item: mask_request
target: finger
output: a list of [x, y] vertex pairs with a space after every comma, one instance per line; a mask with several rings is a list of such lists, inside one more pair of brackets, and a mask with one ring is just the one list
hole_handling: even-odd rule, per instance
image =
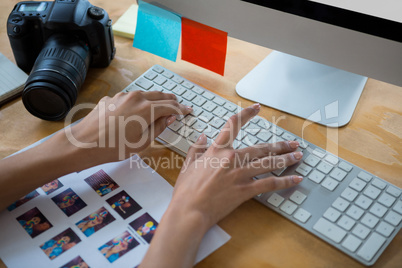
[[251, 161], [264, 157], [269, 156], [273, 156], [291, 152], [295, 151], [299, 147], [299, 143], [296, 141], [281, 141], [283, 142], [271, 143], [263, 143], [237, 150], [237, 153], [240, 159], [244, 159], [247, 158]]
[[214, 142], [215, 146], [227, 147], [231, 146], [231, 145], [238, 134], [242, 126], [259, 112], [260, 108], [260, 104], [258, 103], [244, 109], [240, 112], [230, 117], [226, 123], [221, 130], [220, 134], [217, 137]]
[[180, 115], [186, 115], [192, 112], [193, 109], [189, 106], [184, 105], [179, 103], [175, 100], [161, 100], [157, 101], [152, 101], [151, 104], [151, 110], [154, 114], [154, 118], [157, 119], [164, 116], [169, 116], [173, 114]]
[[160, 100], [177, 100], [177, 98], [174, 94], [170, 93], [165, 93], [158, 91], [149, 91], [147, 92], [143, 92], [144, 98], [151, 101]]
[[206, 151], [207, 147], [207, 138], [205, 134], [201, 134], [197, 140], [189, 149], [186, 157], [185, 164], [187, 165], [193, 162], [197, 159]]
[[277, 190], [289, 188], [299, 184], [303, 179], [303, 177], [294, 175], [290, 175], [292, 176], [277, 177], [271, 176], [273, 177], [264, 178], [256, 180], [253, 181], [250, 186], [252, 187], [252, 196], [259, 195], [257, 194], [273, 191], [277, 191]]
[[168, 126], [173, 123], [176, 119], [177, 118], [173, 115], [168, 116], [162, 117], [161, 117], [152, 123], [150, 125], [147, 130], [145, 134], [148, 136], [148, 140], [152, 141], [163, 132], [166, 128]]
[[303, 153], [301, 152], [294, 152], [290, 153], [280, 155], [264, 157], [248, 163], [245, 167], [240, 169], [241, 173], [248, 177], [252, 177], [278, 169], [287, 167], [297, 163], [302, 159]]

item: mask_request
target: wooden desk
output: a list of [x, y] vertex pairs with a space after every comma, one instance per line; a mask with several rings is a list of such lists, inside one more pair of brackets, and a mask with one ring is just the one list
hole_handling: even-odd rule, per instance
[[[233, 237], [228, 243], [196, 266], [200, 267], [363, 267], [359, 263], [255, 201], [250, 199], [218, 224]], [[304, 130], [305, 139], [332, 152], [339, 151], [339, 156], [402, 188], [402, 88], [378, 81], [369, 79], [350, 124], [339, 130], [330, 129], [314, 124]], [[136, 78], [154, 64], [159, 64], [208, 89], [244, 107], [252, 103], [243, 99], [234, 92], [235, 84], [272, 50], [229, 38], [225, 77], [215, 74], [184, 61], [171, 62], [132, 47], [132, 40], [115, 37], [117, 54], [110, 67], [103, 69], [91, 69], [76, 103], [95, 103], [104, 95], [112, 96], [123, 89]], [[26, 111], [20, 98], [0, 108], [0, 157], [3, 158], [64, 127], [64, 122], [46, 122], [34, 117]], [[300, 136], [302, 132], [303, 120], [264, 106], [260, 114], [269, 120], [283, 118], [278, 125]], [[402, 260], [402, 235], [401, 231], [376, 263], [375, 267], [400, 267]], [[0, 2], [0, 51], [14, 62], [5, 27], [7, 18], [17, 0], [8, 0]], [[132, 0], [92, 0], [91, 2], [106, 9], [112, 19], [116, 21], [132, 3]], [[141, 154], [148, 157], [172, 157], [176, 155], [168, 149], [151, 147]], [[158, 168], [157, 171], [174, 186], [179, 169], [165, 169]], [[332, 138], [339, 131], [337, 140], [326, 139], [327, 135]]]

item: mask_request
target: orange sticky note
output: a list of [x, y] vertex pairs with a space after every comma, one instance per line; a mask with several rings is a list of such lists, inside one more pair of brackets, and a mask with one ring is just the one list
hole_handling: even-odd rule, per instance
[[222, 75], [224, 75], [224, 71], [227, 47], [227, 32], [222, 31], [208, 26], [183, 17], [182, 20], [182, 59]]

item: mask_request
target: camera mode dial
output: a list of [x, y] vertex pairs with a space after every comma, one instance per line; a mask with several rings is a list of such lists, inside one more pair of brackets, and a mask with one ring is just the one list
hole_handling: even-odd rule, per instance
[[92, 19], [100, 20], [103, 19], [105, 15], [105, 11], [102, 8], [94, 6], [90, 8], [89, 7], [88, 14]]

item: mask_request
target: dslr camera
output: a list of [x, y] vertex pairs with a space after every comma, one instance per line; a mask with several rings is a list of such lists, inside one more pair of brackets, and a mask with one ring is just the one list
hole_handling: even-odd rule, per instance
[[86, 0], [56, 0], [52, 2], [44, 1], [39, 2], [33, 1], [19, 2], [10, 14], [7, 23], [7, 31], [9, 39], [17, 65], [24, 71], [30, 74], [22, 94], [22, 99], [25, 106], [30, 113], [42, 119], [54, 121], [62, 119], [66, 116], [76, 101], [79, 90], [84, 82], [89, 67], [108, 67], [116, 52], [112, 30], [112, 23], [107, 13], [101, 8], [92, 5]]

